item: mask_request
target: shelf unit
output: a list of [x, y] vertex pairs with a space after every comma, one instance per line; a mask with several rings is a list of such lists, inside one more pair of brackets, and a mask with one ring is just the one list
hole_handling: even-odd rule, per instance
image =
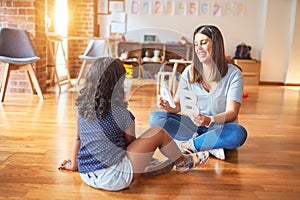
[[244, 84], [247, 85], [259, 85], [260, 77], [261, 62], [256, 60], [252, 60], [235, 59], [232, 61], [242, 69], [242, 73], [244, 78]]
[[[149, 43], [127, 42], [119, 42], [117, 46], [118, 57], [123, 60], [124, 64], [128, 64], [132, 63], [135, 67], [139, 66], [139, 73], [138, 78], [149, 79], [155, 79], [156, 74], [160, 71], [171, 71], [174, 64], [171, 60], [176, 59], [190, 60], [191, 50], [191, 44], [177, 44], [155, 43]], [[159, 50], [159, 60], [153, 60], [155, 50]], [[170, 66], [170, 69], [167, 69], [166, 66]], [[185, 65], [184, 63], [179, 65]], [[181, 69], [180, 67], [177, 69]], [[147, 57], [147, 59], [144, 58]]]

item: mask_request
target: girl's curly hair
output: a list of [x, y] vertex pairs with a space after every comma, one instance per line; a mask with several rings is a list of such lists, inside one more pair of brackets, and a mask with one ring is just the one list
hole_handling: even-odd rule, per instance
[[122, 106], [127, 108], [128, 104], [124, 99], [124, 82], [126, 71], [123, 65], [122, 61], [116, 58], [108, 57], [102, 57], [93, 62], [86, 74], [84, 87], [79, 91], [79, 95], [76, 100], [75, 104], [78, 108], [78, 112], [84, 119], [89, 120], [93, 119], [98, 115], [102, 118], [106, 117], [111, 106], [114, 105]]

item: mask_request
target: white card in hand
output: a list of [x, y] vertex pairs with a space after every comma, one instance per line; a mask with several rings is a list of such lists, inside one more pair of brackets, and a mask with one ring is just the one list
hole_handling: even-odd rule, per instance
[[167, 83], [162, 83], [160, 87], [160, 94], [163, 99], [169, 102], [170, 107], [175, 108], [176, 106], [170, 91], [166, 84]]
[[186, 115], [199, 114], [199, 110], [197, 106], [197, 99], [196, 95], [194, 95], [191, 91], [185, 90], [180, 90], [179, 93], [180, 99], [181, 113]]

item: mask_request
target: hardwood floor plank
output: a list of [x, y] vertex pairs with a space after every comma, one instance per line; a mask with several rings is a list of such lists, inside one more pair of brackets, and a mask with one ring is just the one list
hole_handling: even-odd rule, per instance
[[[75, 133], [75, 118], [76, 108], [73, 103], [77, 93], [71, 89], [58, 95], [55, 91], [46, 93], [44, 101], [40, 101], [37, 96], [20, 94], [7, 94], [4, 102], [0, 104], [0, 199], [131, 199], [189, 199], [255, 199], [299, 199], [300, 195], [300, 95], [300, 87], [282, 86], [267, 86], [247, 86], [243, 89], [250, 96], [243, 99], [239, 118], [239, 122], [245, 126], [248, 131], [248, 138], [244, 146], [236, 150], [226, 151], [226, 161], [221, 161], [211, 157], [204, 165], [184, 174], [179, 174], [174, 170], [169, 173], [153, 177], [144, 177], [128, 189], [118, 192], [110, 192], [94, 189], [84, 184], [77, 172], [61, 172], [57, 168], [62, 160], [71, 156]], [[130, 95], [129, 108], [136, 117], [137, 135], [148, 128], [148, 117], [151, 112], [157, 109], [156, 102], [156, 85], [152, 83], [144, 84], [140, 82], [134, 86]], [[160, 153], [156, 152], [156, 156], [161, 157]]]

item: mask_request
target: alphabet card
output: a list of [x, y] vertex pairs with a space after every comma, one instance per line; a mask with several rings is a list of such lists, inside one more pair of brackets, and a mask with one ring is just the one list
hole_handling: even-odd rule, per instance
[[199, 108], [197, 106], [197, 98], [195, 94], [190, 91], [181, 89], [178, 94], [180, 94], [180, 99], [181, 113], [185, 115], [188, 115], [199, 114]]
[[160, 95], [162, 98], [163, 99], [169, 102], [170, 107], [175, 108], [176, 106], [170, 91], [166, 83], [163, 82], [160, 87]]

